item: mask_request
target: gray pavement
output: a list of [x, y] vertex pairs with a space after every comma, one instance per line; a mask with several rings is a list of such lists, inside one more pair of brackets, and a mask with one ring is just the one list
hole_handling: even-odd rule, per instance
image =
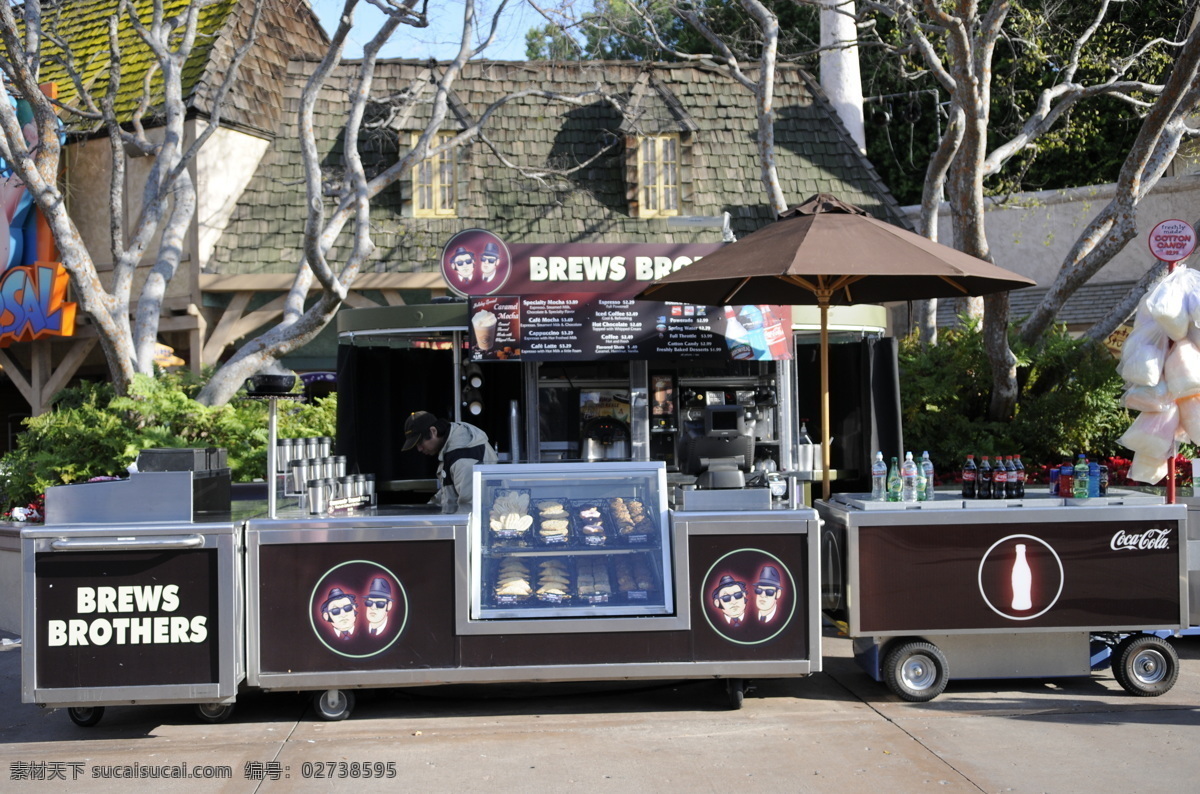
[[[0, 791], [68, 789], [93, 792], [164, 791], [305, 791], [538, 792], [561, 791], [664, 792], [1050, 792], [1147, 792], [1196, 790], [1200, 783], [1200, 636], [1172, 640], [1183, 659], [1179, 682], [1168, 695], [1147, 700], [1126, 695], [1107, 671], [1082, 679], [952, 682], [945, 693], [928, 704], [903, 703], [859, 670], [851, 658], [849, 641], [826, 630], [824, 671], [807, 678], [758, 682], [740, 711], [728, 711], [723, 688], [711, 681], [570, 685], [509, 685], [362, 691], [350, 720], [324, 723], [314, 716], [307, 693], [253, 693], [240, 697], [231, 722], [215, 725], [197, 723], [189, 706], [110, 707], [100, 725], [80, 729], [61, 711], [20, 703], [20, 648], [0, 649]], [[207, 765], [230, 767], [229, 780], [106, 779], [102, 775], [138, 764], [193, 771]], [[364, 761], [388, 778], [350, 778]]]

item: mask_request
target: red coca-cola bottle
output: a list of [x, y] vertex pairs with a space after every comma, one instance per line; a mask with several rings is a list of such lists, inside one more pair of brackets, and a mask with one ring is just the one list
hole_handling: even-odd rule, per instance
[[763, 317], [763, 333], [768, 346], [770, 356], [772, 360], [783, 360], [789, 357], [790, 349], [789, 330], [780, 318], [774, 307], [769, 305], [761, 306]]

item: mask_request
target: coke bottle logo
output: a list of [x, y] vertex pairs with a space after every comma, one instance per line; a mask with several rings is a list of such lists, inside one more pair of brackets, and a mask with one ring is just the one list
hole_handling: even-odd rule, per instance
[[1110, 549], [1115, 550], [1143, 550], [1148, 549], [1165, 550], [1170, 548], [1169, 539], [1170, 529], [1151, 529], [1141, 533], [1127, 533], [1122, 529], [1115, 533], [1110, 542]]

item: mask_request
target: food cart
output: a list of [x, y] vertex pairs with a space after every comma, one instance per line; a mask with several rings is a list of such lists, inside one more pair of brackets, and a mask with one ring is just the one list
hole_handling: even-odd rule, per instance
[[1097, 499], [1064, 499], [1031, 490], [1025, 499], [964, 501], [941, 493], [934, 502], [901, 503], [873, 502], [865, 494], [839, 494], [815, 505], [823, 520], [821, 550], [822, 610], [852, 638], [856, 659], [867, 672], [903, 699], [923, 702], [937, 696], [951, 679], [1087, 676], [1110, 657], [1115, 679], [1132, 695], [1159, 695], [1172, 688], [1178, 673], [1178, 655], [1163, 638], [1189, 625], [1187, 507], [1165, 504], [1161, 497], [1118, 491]]
[[[678, 678], [725, 679], [731, 705], [739, 707], [746, 678], [802, 676], [820, 670], [815, 511], [764, 508], [748, 514], [721, 510], [668, 513], [662, 463], [608, 462], [567, 464], [476, 466], [476, 504], [471, 514], [443, 514], [424, 507], [380, 507], [356, 514], [316, 519], [299, 515], [247, 521], [247, 684], [265, 690], [313, 690], [315, 708], [324, 719], [343, 719], [353, 709], [354, 689], [460, 683]], [[488, 516], [499, 511], [534, 518], [522, 529], [493, 529]], [[775, 612], [769, 622], [726, 621], [728, 603], [751, 618], [768, 599]], [[541, 535], [542, 524], [565, 520], [567, 535]], [[632, 517], [638, 516], [637, 532], [622, 532]], [[584, 534], [584, 526], [599, 526], [599, 534]]]
[[[240, 528], [231, 515], [229, 471], [219, 459], [207, 460], [204, 450], [160, 450], [141, 454], [142, 471], [126, 479], [49, 488], [46, 497], [46, 524], [22, 530], [23, 616], [22, 701], [66, 707], [73, 722], [87, 727], [101, 720], [106, 704], [194, 703], [199, 719], [218, 722], [228, 716], [244, 674]], [[198, 452], [200, 460], [171, 461]]]

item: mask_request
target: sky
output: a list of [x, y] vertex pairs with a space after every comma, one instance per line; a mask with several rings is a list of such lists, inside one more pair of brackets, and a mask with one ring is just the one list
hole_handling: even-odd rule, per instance
[[[381, 52], [381, 57], [448, 60], [456, 56], [462, 28], [463, 0], [429, 0], [430, 25], [425, 30], [402, 25]], [[519, 0], [511, 0], [502, 17], [496, 40], [481, 56], [493, 60], [525, 60], [525, 34], [528, 29], [543, 24], [544, 20], [534, 9]], [[355, 22], [345, 54], [347, 58], [361, 57], [362, 47], [378, 29], [384, 15], [366, 1], [362, 0], [355, 12]], [[327, 31], [332, 32], [344, 4], [343, 0], [309, 0]], [[477, 0], [481, 28], [485, 19], [490, 23], [491, 12], [499, 4], [494, 0]]]

